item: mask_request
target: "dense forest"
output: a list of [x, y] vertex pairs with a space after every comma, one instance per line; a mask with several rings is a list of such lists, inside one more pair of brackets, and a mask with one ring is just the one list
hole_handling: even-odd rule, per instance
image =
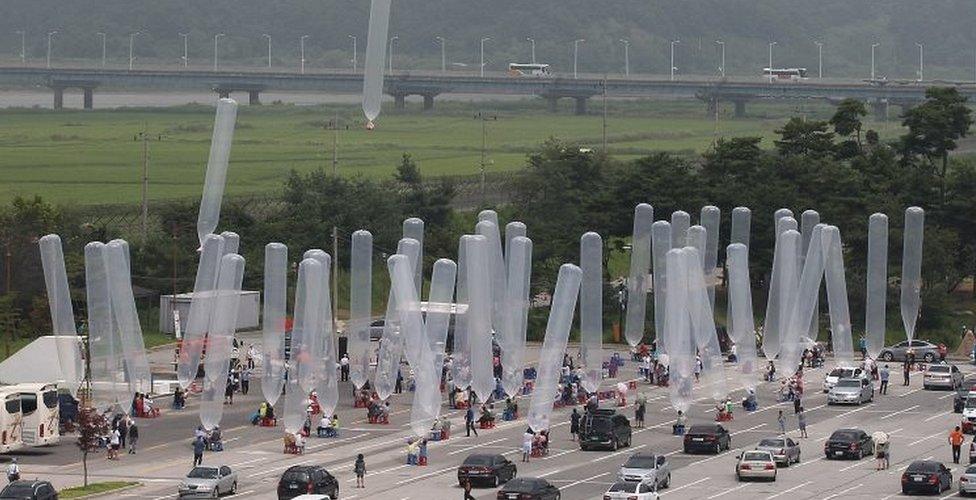
[[[817, 40], [824, 43], [824, 76], [859, 78], [869, 77], [872, 43], [878, 43], [876, 58], [878, 75], [892, 79], [915, 79], [919, 57], [917, 43], [924, 44], [925, 79], [973, 80], [976, 63], [976, 5], [970, 0], [686, 0], [558, 0], [469, 2], [440, 0], [395, 0], [389, 33], [397, 35], [396, 67], [406, 69], [435, 69], [440, 67], [440, 48], [435, 37], [446, 38], [446, 58], [451, 68], [478, 70], [480, 38], [486, 37], [486, 69], [503, 70], [509, 62], [530, 60], [529, 36], [536, 40], [537, 61], [551, 63], [556, 72], [572, 72], [573, 40], [584, 39], [579, 52], [580, 72], [617, 73], [624, 71], [622, 38], [630, 41], [630, 64], [632, 73], [667, 74], [669, 64], [669, 41], [677, 39], [675, 62], [679, 74], [717, 75], [721, 59], [716, 39], [726, 42], [726, 74], [753, 77], [767, 64], [769, 42], [775, 41], [774, 66], [808, 67], [815, 76], [817, 65]], [[183, 50], [179, 33], [189, 33], [189, 60], [201, 66], [213, 60], [214, 34], [223, 33], [219, 57], [229, 65], [266, 65], [267, 47], [263, 33], [273, 36], [275, 64], [283, 68], [298, 66], [298, 37], [307, 33], [306, 58], [311, 69], [351, 67], [352, 35], [358, 38], [360, 66], [364, 50], [369, 7], [367, 0], [209, 0], [205, 2], [190, 0], [6, 0], [0, 18], [0, 57], [7, 64], [20, 60], [20, 31], [26, 31], [27, 57], [40, 64], [46, 55], [47, 32], [57, 29], [52, 58], [62, 64], [94, 64], [102, 51], [98, 32], [105, 32], [108, 64], [118, 67], [128, 62], [129, 34], [141, 30], [133, 51], [140, 64], [178, 65]]]

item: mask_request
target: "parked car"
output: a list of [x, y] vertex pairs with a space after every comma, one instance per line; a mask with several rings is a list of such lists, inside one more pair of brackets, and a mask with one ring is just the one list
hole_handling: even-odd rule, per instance
[[964, 472], [960, 475], [959, 482], [959, 496], [967, 496], [972, 493], [976, 493], [976, 466], [971, 466], [966, 468]]
[[829, 392], [839, 380], [853, 378], [864, 378], [865, 374], [861, 368], [839, 367], [832, 370], [826, 374], [822, 386], [824, 394]]
[[849, 378], [842, 379], [828, 392], [827, 401], [827, 405], [838, 404], [853, 404], [860, 405], [873, 400], [874, 388], [873, 381], [867, 378]]
[[603, 500], [658, 500], [659, 496], [653, 484], [649, 483], [635, 482], [617, 482], [610, 486], [603, 496]]
[[755, 450], [771, 452], [778, 466], [783, 466], [788, 467], [791, 463], [800, 463], [800, 448], [799, 444], [790, 438], [778, 437], [772, 437], [761, 440]]
[[607, 448], [614, 451], [621, 447], [630, 446], [632, 441], [632, 430], [629, 420], [623, 415], [612, 409], [599, 409], [594, 412], [585, 416], [582, 422], [579, 443], [582, 450], [588, 450], [596, 448]]
[[724, 450], [729, 450], [731, 446], [731, 435], [724, 427], [718, 424], [705, 424], [703, 425], [693, 425], [687, 430], [683, 440], [683, 450], [685, 453], [704, 452], [709, 452], [717, 454]]
[[775, 481], [777, 476], [777, 466], [772, 454], [767, 451], [752, 450], [744, 452], [740, 454], [736, 463], [736, 474], [737, 480], [742, 481], [746, 479], [766, 479], [771, 481]]
[[193, 468], [180, 483], [178, 487], [178, 494], [180, 498], [195, 497], [216, 498], [223, 494], [236, 494], [239, 475], [226, 465], [219, 466], [198, 466]]
[[923, 375], [923, 389], [937, 388], [941, 388], [953, 390], [963, 386], [965, 377], [956, 365], [943, 363], [939, 364], [929, 364], [926, 369]]
[[939, 358], [939, 345], [923, 340], [914, 340], [910, 341], [906, 340], [895, 344], [884, 349], [879, 353], [879, 358], [885, 361], [904, 361], [908, 350], [911, 349], [914, 351], [916, 360], [930, 363]]
[[629, 457], [627, 461], [622, 465], [618, 472], [618, 480], [628, 482], [645, 482], [653, 484], [656, 488], [667, 488], [670, 486], [671, 474], [671, 466], [666, 456], [646, 453], [635, 453]]
[[385, 323], [385, 319], [379, 319], [371, 322], [369, 326], [369, 336], [370, 340], [380, 340], [382, 337]]
[[939, 462], [931, 460], [920, 460], [912, 462], [904, 472], [901, 477], [902, 493], [908, 495], [918, 493], [933, 493], [938, 494], [950, 488], [952, 484], [952, 475], [950, 470], [943, 464]]
[[57, 500], [58, 496], [57, 492], [51, 483], [47, 481], [37, 480], [17, 480], [10, 483], [0, 491], [0, 499], [37, 500]]
[[561, 498], [559, 489], [544, 479], [538, 478], [520, 477], [507, 482], [498, 492], [496, 496], [497, 500], [558, 500]]
[[833, 432], [824, 445], [825, 459], [850, 457], [858, 460], [873, 453], [874, 449], [874, 443], [872, 438], [865, 431], [858, 429], [840, 429]]
[[516, 464], [499, 454], [474, 454], [469, 456], [462, 462], [457, 471], [458, 483], [463, 486], [466, 480], [470, 480], [473, 486], [476, 482], [486, 483], [495, 487], [516, 477], [517, 469]]
[[337, 499], [339, 492], [339, 483], [324, 467], [312, 465], [295, 465], [285, 470], [278, 483], [277, 494], [279, 500], [285, 500], [292, 499], [302, 494], [326, 494], [332, 499]]

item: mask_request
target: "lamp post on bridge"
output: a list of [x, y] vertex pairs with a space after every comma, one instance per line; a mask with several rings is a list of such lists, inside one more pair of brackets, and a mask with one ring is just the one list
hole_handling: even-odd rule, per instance
[[670, 43], [670, 81], [674, 81], [675, 71], [677, 69], [675, 65], [675, 45], [681, 42], [678, 40], [672, 40]]
[[526, 37], [526, 40], [530, 42], [531, 46], [531, 63], [534, 64], [536, 63], [536, 43], [534, 38], [530, 37]]
[[625, 65], [624, 70], [625, 76], [629, 77], [629, 48], [630, 44], [629, 40], [625, 39], [618, 40], [623, 44], [624, 50], [624, 59]]
[[128, 70], [131, 71], [133, 70], [134, 56], [133, 52], [134, 48], [134, 40], [136, 36], [137, 36], [143, 33], [139, 31], [129, 34], [129, 55]]
[[924, 80], [924, 45], [921, 43], [915, 43], [919, 50], [919, 61], [918, 78], [919, 83]]
[[101, 37], [101, 68], [105, 69], [106, 63], [106, 33], [102, 32], [99, 32], [95, 34]]
[[305, 41], [310, 35], [302, 35], [300, 38], [300, 74], [305, 74], [305, 65], [306, 61], [305, 54]]
[[54, 35], [58, 34], [58, 30], [54, 30], [47, 33], [47, 47], [46, 64], [46, 68], [50, 69], [51, 67], [52, 40]]
[[489, 37], [482, 37], [480, 41], [480, 77], [483, 78], [484, 76], [485, 61], [484, 58], [484, 46], [486, 41], [489, 41], [493, 38]]
[[875, 43], [871, 45], [871, 71], [870, 78], [873, 82], [876, 78], [875, 65], [875, 50], [881, 43]]
[[817, 45], [818, 49], [818, 79], [822, 79], [823, 75], [822, 68], [823, 70], [823, 43], [819, 41], [813, 42]]
[[178, 33], [183, 39], [183, 55], [181, 59], [182, 63], [184, 69], [187, 68], [188, 60], [188, 33]]
[[446, 72], [446, 39], [440, 36], [436, 36], [435, 39], [440, 43], [441, 49], [441, 70], [442, 74]]
[[777, 45], [779, 42], [773, 41], [768, 44], [768, 60], [769, 82], [771, 83], [773, 80], [773, 46]]
[[390, 38], [389, 43], [389, 71], [391, 75], [393, 73], [394, 63], [394, 51], [395, 43], [398, 39], [398, 35], [394, 33], [394, 36]]
[[726, 77], [726, 63], [725, 42], [721, 40], [716, 40], [715, 43], [720, 46], [721, 50], [721, 60], [719, 68], [720, 74], [723, 79]]
[[352, 62], [352, 68], [354, 72], [357, 70], [358, 57], [357, 50], [357, 35], [346, 35], [352, 40], [352, 44], [353, 54], [351, 62]]
[[19, 30], [15, 32], [21, 36], [21, 47], [20, 56], [22, 65], [26, 66], [26, 30]]
[[573, 73], [574, 79], [578, 78], [578, 48], [580, 43], [585, 42], [585, 39], [575, 39], [574, 42], [574, 54]]
[[218, 42], [219, 38], [226, 36], [224, 33], [219, 33], [214, 36], [214, 64], [213, 68], [216, 72], [218, 69]]
[[272, 36], [268, 34], [263, 34], [262, 36], [267, 39], [268, 64], [268, 69], [272, 68]]

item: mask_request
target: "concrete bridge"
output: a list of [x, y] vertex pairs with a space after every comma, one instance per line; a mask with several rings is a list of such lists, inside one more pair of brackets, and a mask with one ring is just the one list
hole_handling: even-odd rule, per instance
[[[432, 109], [435, 97], [442, 94], [471, 94], [539, 96], [548, 100], [551, 109], [555, 112], [559, 99], [574, 99], [576, 114], [586, 113], [588, 99], [605, 93], [612, 97], [695, 99], [703, 101], [712, 109], [720, 102], [734, 102], [736, 116], [744, 115], [747, 102], [766, 99], [839, 101], [845, 98], [856, 98], [869, 103], [877, 113], [883, 113], [888, 105], [910, 106], [921, 101], [928, 86], [956, 86], [964, 95], [976, 99], [976, 83], [924, 82], [851, 81], [826, 83], [811, 79], [800, 82], [769, 82], [762, 78], [743, 79], [685, 78], [673, 81], [650, 77], [608, 78], [588, 76], [579, 79], [560, 77], [550, 78], [518, 77], [496, 74], [484, 77], [450, 73], [397, 71], [386, 76], [384, 92], [393, 97], [396, 108], [404, 108], [407, 95], [423, 96], [424, 109]], [[175, 90], [211, 90], [221, 96], [247, 92], [250, 104], [260, 104], [260, 93], [267, 90], [357, 94], [362, 91], [362, 73], [346, 71], [307, 73], [256, 71], [139, 70], [2, 67], [0, 71], [0, 87], [47, 87], [53, 90], [55, 109], [62, 109], [65, 89], [81, 89], [84, 94], [84, 109], [92, 109], [95, 88]]]

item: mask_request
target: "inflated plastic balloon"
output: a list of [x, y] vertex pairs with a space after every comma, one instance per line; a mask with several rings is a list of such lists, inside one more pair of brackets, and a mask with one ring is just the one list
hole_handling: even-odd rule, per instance
[[511, 242], [515, 238], [520, 236], [525, 237], [527, 236], [527, 226], [523, 223], [518, 221], [514, 221], [508, 223], [505, 227], [505, 243], [504, 254], [507, 266], [507, 260], [510, 253]]
[[[816, 225], [820, 223], [820, 217], [819, 213], [813, 210], [806, 210], [801, 215], [800, 227], [801, 237], [800, 259], [799, 264], [801, 270], [805, 262], [805, 257], [808, 251], [813, 229]], [[819, 293], [815, 303], [814, 310], [807, 335], [810, 339], [816, 340], [819, 332]]]
[[[787, 313], [786, 328], [780, 331], [780, 341], [779, 362], [784, 374], [790, 376], [795, 372], [802, 360], [802, 352], [815, 340], [808, 337], [811, 321], [814, 316], [820, 288], [823, 281], [825, 260], [824, 256], [822, 234], [825, 226], [819, 224], [811, 228], [809, 248], [804, 257], [804, 264], [796, 293], [790, 298]], [[782, 238], [787, 238], [793, 232], [786, 232]]]
[[264, 297], [262, 321], [262, 341], [263, 347], [261, 385], [263, 397], [269, 404], [274, 405], [281, 394], [283, 386], [286, 361], [285, 355], [287, 296], [288, 249], [283, 243], [268, 243], [265, 247], [264, 276]]
[[701, 382], [702, 386], [716, 402], [725, 400], [728, 394], [721, 350], [715, 326], [714, 316], [708, 300], [707, 288], [704, 273], [700, 264], [702, 258], [695, 247], [686, 247], [685, 258], [689, 261], [688, 310], [694, 335], [698, 353], [702, 365], [701, 374]]
[[705, 228], [707, 237], [703, 257], [704, 266], [703, 269], [706, 282], [710, 306], [714, 311], [715, 301], [715, 287], [721, 277], [721, 270], [717, 268], [718, 262], [718, 252], [721, 235], [720, 229], [721, 225], [721, 213], [720, 209], [714, 206], [706, 206], [701, 209], [700, 218], [700, 224]]
[[690, 226], [690, 215], [686, 212], [678, 210], [671, 214], [672, 244], [673, 248], [680, 248], [687, 245], [687, 233]]
[[386, 60], [387, 41], [390, 15], [391, 0], [372, 0], [371, 3], [366, 53], [364, 67], [363, 99], [362, 108], [368, 122], [366, 128], [372, 128], [374, 121], [380, 114], [384, 83], [384, 64]]
[[696, 225], [689, 227], [686, 237], [686, 246], [694, 248], [699, 259], [699, 268], [704, 267], [704, 257], [705, 247], [707, 243], [707, 236], [705, 228], [700, 225]]
[[325, 415], [333, 414], [339, 400], [338, 386], [339, 378], [339, 358], [337, 354], [337, 342], [334, 318], [332, 308], [332, 300], [330, 287], [331, 271], [331, 257], [324, 266], [324, 276], [323, 291], [320, 302], [321, 314], [319, 318], [319, 336], [316, 353], [319, 367], [315, 388], [320, 409]]
[[695, 356], [695, 338], [688, 309], [689, 297], [689, 268], [695, 265], [690, 262], [685, 248], [671, 249], [667, 254], [668, 280], [667, 307], [665, 334], [665, 342], [668, 347], [669, 394], [671, 403], [675, 410], [687, 413], [693, 398], [694, 374], [696, 361]]
[[448, 259], [438, 259], [434, 264], [432, 273], [431, 282], [424, 325], [428, 345], [433, 355], [433, 364], [436, 368], [437, 396], [438, 407], [440, 402], [439, 391], [450, 323], [455, 311], [454, 299], [457, 270], [456, 263]]
[[920, 308], [921, 272], [924, 229], [924, 210], [918, 207], [909, 207], [905, 212], [905, 219], [902, 264], [902, 273], [900, 303], [903, 322], [907, 337], [910, 341], [914, 338], [915, 330]]
[[[212, 386], [215, 396], [220, 395], [226, 387], [232, 354], [234, 336], [236, 329], [239, 302], [245, 262], [239, 254], [227, 254], [221, 258], [213, 312], [208, 336], [207, 353], [204, 364], [205, 370], [205, 389]], [[200, 421], [205, 428], [210, 429], [219, 424], [223, 413], [223, 405], [201, 404], [200, 411]]]
[[454, 339], [452, 353], [451, 377], [456, 388], [464, 391], [470, 386], [471, 380], [470, 347], [468, 331], [468, 312], [469, 306], [466, 245], [467, 247], [465, 236], [460, 236], [458, 248], [457, 297], [456, 301], [457, 313], [455, 320]]
[[283, 417], [284, 429], [290, 433], [298, 432], [304, 425], [309, 392], [300, 383], [299, 372], [305, 369], [304, 365], [312, 362], [304, 342], [305, 331], [313, 331], [317, 322], [317, 306], [324, 272], [321, 263], [314, 259], [303, 259], [299, 264], [298, 268], [294, 303], [293, 326], [291, 338], [291, 354], [289, 362]]
[[523, 363], [525, 348], [531, 273], [532, 241], [525, 236], [516, 236], [510, 242], [506, 256], [508, 268], [505, 302], [505, 314], [503, 318], [502, 327], [497, 337], [501, 352], [502, 375], [502, 388], [508, 396], [513, 397], [519, 394], [523, 386]]
[[372, 252], [373, 238], [371, 232], [359, 229], [352, 234], [350, 257], [350, 316], [347, 326], [348, 352], [350, 372], [350, 379], [358, 391], [369, 379], [370, 358], [372, 349], [369, 332], [372, 308]]
[[[800, 241], [800, 234], [794, 229], [786, 229], [776, 238], [772, 271], [767, 302], [766, 314], [763, 330], [762, 349], [767, 359], [771, 361], [775, 360], [781, 349], [781, 337], [789, 319], [791, 299], [795, 296], [798, 276], [797, 269], [797, 258]], [[790, 217], [785, 217], [780, 220], [794, 220]]]
[[490, 327], [496, 331], [504, 313], [504, 298], [506, 283], [506, 271], [504, 258], [502, 252], [502, 244], [497, 223], [497, 214], [493, 211], [487, 210], [480, 212], [479, 217], [485, 214], [485, 218], [479, 221], [476, 226], [476, 233], [485, 237], [487, 241], [487, 264], [489, 295], [491, 303], [490, 318]]
[[774, 227], [776, 231], [777, 236], [785, 229], [781, 229], [779, 222], [781, 218], [793, 218], [793, 212], [786, 208], [780, 208], [774, 212]]
[[[125, 364], [130, 393], [140, 392], [146, 393], [151, 391], [151, 377], [145, 350], [143, 337], [132, 289], [128, 253], [128, 244], [123, 240], [113, 240], [107, 244], [109, 281], [113, 314], [119, 333], [121, 352]], [[123, 408], [126, 413], [129, 409], [126, 404]]]
[[854, 366], [852, 332], [845, 275], [842, 244], [840, 232], [836, 226], [825, 226], [822, 235], [824, 248], [825, 268], [825, 283], [827, 292], [834, 360], [837, 366]]
[[185, 390], [193, 381], [198, 371], [205, 343], [205, 336], [208, 330], [213, 309], [214, 292], [217, 282], [220, 259], [223, 255], [224, 241], [223, 237], [209, 233], [203, 240], [188, 317], [183, 325], [183, 338], [178, 357], [177, 368], [177, 380]]
[[219, 235], [224, 238], [224, 242], [223, 255], [234, 254], [239, 254], [240, 237], [237, 233], [230, 231], [224, 231]]
[[231, 98], [220, 98], [217, 104], [210, 151], [197, 223], [197, 229], [199, 241], [202, 246], [207, 235], [214, 233], [218, 225], [225, 186], [233, 136], [235, 127], [237, 111], [237, 103]]
[[751, 223], [751, 210], [746, 207], [735, 207], [732, 212], [732, 219], [730, 235], [730, 243], [741, 243], [748, 247], [750, 243]]
[[122, 357], [119, 334], [113, 323], [107, 264], [106, 245], [100, 242], [90, 242], [85, 248], [86, 299], [88, 324], [88, 342], [90, 358], [90, 378], [92, 389], [92, 398], [95, 408], [102, 412], [114, 407], [128, 404], [129, 393], [125, 375], [124, 361]]
[[748, 262], [748, 247], [743, 243], [733, 243], [727, 247], [727, 256], [729, 272], [729, 314], [731, 326], [729, 331], [732, 339], [736, 344], [737, 368], [733, 373], [737, 373], [740, 385], [746, 389], [754, 389], [757, 384], [757, 375], [758, 371], [754, 320]]
[[[400, 362], [403, 355], [404, 343], [403, 335], [397, 310], [395, 292], [391, 289], [388, 296], [384, 327], [378, 355], [373, 387], [380, 399], [385, 400], [392, 394], [400, 371]], [[419, 265], [420, 243], [410, 238], [402, 238], [398, 244], [397, 254], [406, 255], [413, 266]]]
[[641, 203], [635, 209], [631, 255], [630, 270], [627, 282], [627, 299], [625, 333], [626, 340], [633, 347], [640, 343], [643, 337], [646, 312], [647, 292], [648, 294], [651, 253], [651, 227], [653, 223], [653, 209], [651, 205]]
[[543, 345], [539, 355], [538, 371], [535, 388], [532, 395], [528, 416], [529, 427], [536, 433], [550, 429], [550, 418], [553, 408], [554, 396], [559, 381], [563, 357], [567, 344], [583, 273], [579, 267], [571, 264], [563, 264], [560, 268], [546, 329]]
[[[468, 319], [468, 340], [470, 349], [471, 369], [471, 388], [481, 401], [487, 401], [495, 387], [492, 359], [493, 355], [490, 316], [492, 303], [491, 296], [491, 278], [489, 274], [491, 257], [488, 238], [480, 235], [462, 237], [466, 242], [467, 289], [469, 304], [467, 313]], [[491, 223], [482, 220], [479, 225]]]
[[[55, 234], [50, 234], [40, 238], [39, 243], [42, 264], [49, 307], [51, 315], [53, 335], [77, 336], [77, 332], [75, 326], [70, 294], [66, 273], [61, 238]], [[57, 342], [57, 351], [62, 379], [58, 382], [64, 387], [76, 392], [84, 374], [83, 359], [80, 349], [76, 347], [70, 348], [62, 342]], [[76, 342], [71, 346], [78, 346]]]
[[583, 376], [580, 382], [586, 391], [591, 393], [596, 391], [602, 380], [603, 346], [603, 276], [602, 256], [603, 242], [599, 234], [587, 231], [580, 239], [580, 266], [583, 272], [579, 298], [580, 314], [580, 335], [582, 362], [584, 369]]
[[667, 280], [668, 275], [666, 263], [666, 254], [672, 248], [671, 241], [671, 230], [670, 223], [666, 221], [658, 221], [653, 223], [651, 230], [652, 242], [653, 275], [652, 279], [653, 287], [655, 337], [657, 352], [661, 354], [667, 354], [664, 332], [665, 328], [666, 314], [665, 310], [666, 306]]
[[886, 311], [888, 247], [888, 219], [886, 215], [879, 213], [871, 214], [869, 219], [867, 265], [865, 323], [867, 350], [869, 356], [876, 359], [884, 345], [886, 329]]
[[419, 261], [420, 265], [416, 266], [415, 275], [415, 287], [419, 294], [422, 287], [423, 264], [424, 251], [423, 253], [424, 239], [424, 220], [413, 217], [404, 220], [402, 224], [402, 238], [410, 238], [416, 240], [419, 244]]

